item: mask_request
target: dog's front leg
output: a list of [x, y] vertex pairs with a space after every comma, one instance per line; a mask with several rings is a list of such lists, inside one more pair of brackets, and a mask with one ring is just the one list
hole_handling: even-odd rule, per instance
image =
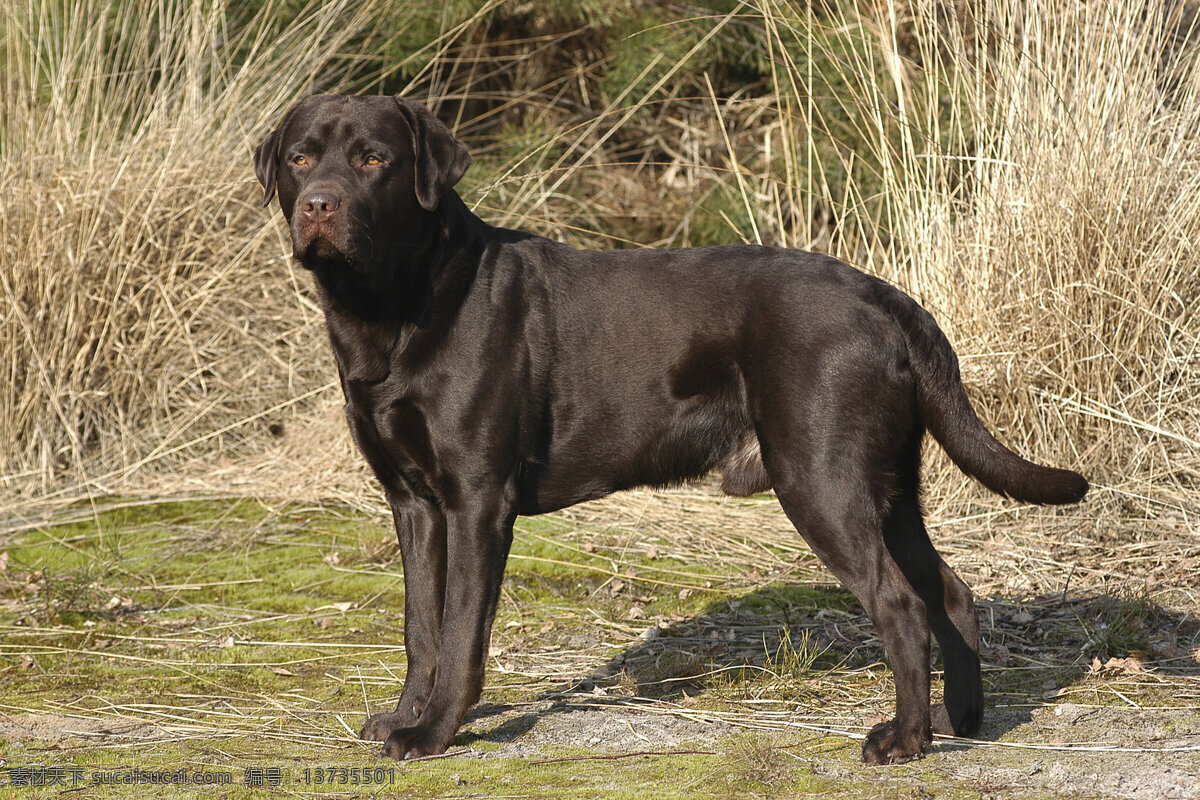
[[385, 741], [394, 730], [414, 726], [422, 713], [434, 686], [437, 668], [437, 655], [440, 643], [446, 578], [446, 518], [436, 504], [423, 500], [390, 498], [402, 558], [405, 583], [404, 639], [407, 665], [404, 687], [395, 712], [377, 714], [370, 717], [360, 733], [360, 739]]
[[441, 626], [432, 688], [415, 723], [391, 730], [383, 747], [384, 755], [399, 759], [442, 753], [448, 748], [467, 711], [481, 696], [490, 633], [506, 559], [511, 541], [515, 513], [501, 502], [461, 511], [447, 511], [447, 526], [444, 592], [441, 605]]

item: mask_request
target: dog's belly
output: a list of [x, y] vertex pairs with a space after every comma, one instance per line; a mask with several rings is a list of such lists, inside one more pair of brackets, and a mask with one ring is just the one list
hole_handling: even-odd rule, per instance
[[623, 405], [600, 404], [590, 409], [587, 418], [562, 421], [544, 459], [527, 461], [523, 466], [521, 478], [522, 513], [543, 513], [635, 486], [665, 486], [701, 476], [734, 461], [748, 449], [757, 452], [757, 441], [740, 397], [698, 396], [652, 405], [643, 397]]

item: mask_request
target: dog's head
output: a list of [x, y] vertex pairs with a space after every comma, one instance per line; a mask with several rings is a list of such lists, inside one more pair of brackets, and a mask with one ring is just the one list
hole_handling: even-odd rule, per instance
[[358, 272], [369, 273], [399, 248], [414, 245], [413, 237], [429, 228], [428, 218], [443, 197], [460, 179], [472, 161], [466, 149], [426, 107], [396, 96], [322, 96], [306, 97], [287, 113], [279, 127], [267, 136], [255, 153], [256, 174], [264, 189], [264, 206], [276, 195], [290, 226], [294, 257], [309, 268], [346, 266]]

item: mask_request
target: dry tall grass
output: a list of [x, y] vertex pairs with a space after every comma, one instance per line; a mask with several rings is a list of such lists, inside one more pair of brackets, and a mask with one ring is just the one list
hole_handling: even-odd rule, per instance
[[[693, 54], [592, 110], [572, 115], [554, 104], [564, 76], [519, 92], [542, 103], [546, 136], [483, 158], [467, 197], [487, 217], [584, 242], [626, 238], [633, 213], [674, 215], [653, 244], [687, 243], [699, 188], [716, 185], [737, 201], [722, 221], [732, 239], [827, 249], [901, 284], [936, 312], [964, 357], [965, 375], [980, 410], [1010, 443], [1045, 460], [1080, 467], [1100, 484], [1092, 502], [1143, 513], [1195, 513], [1200, 507], [1200, 326], [1193, 311], [1200, 300], [1200, 147], [1200, 76], [1194, 63], [1194, 3], [913, 0], [823, 12], [785, 0], [754, 0], [710, 21], [714, 37], [733, 24], [754, 28], [773, 70], [770, 95], [692, 98], [690, 114], [674, 115], [675, 81]], [[300, 93], [348, 84], [336, 54], [390, 36], [376, 21], [402, 19], [377, 1], [317, 3], [285, 25], [271, 3], [254, 19], [231, 30], [216, 6], [159, 0], [144, 17], [117, 16], [114, 1], [88, 0], [62, 16], [54, 3], [5, 1], [5, 81], [0, 90], [0, 181], [6, 190], [0, 232], [0, 484], [10, 496], [40, 497], [125, 488], [153, 473], [203, 479], [214, 458], [270, 450], [276, 420], [311, 414], [320, 421], [285, 445], [294, 484], [328, 468], [329, 441], [342, 441], [321, 323], [275, 223], [259, 208], [248, 153], [284, 107]], [[417, 96], [469, 95], [483, 69], [461, 46], [487, 8], [469, 23], [445, 29]], [[644, 109], [659, 109], [652, 158], [615, 164], [611, 148]], [[937, 481], [939, 502], [953, 503], [962, 480]], [[849, 132], [872, 145], [866, 155], [838, 146]], [[833, 95], [845, 111], [832, 119], [813, 98]]]
[[[886, 98], [870, 103], [880, 134], [884, 192], [876, 230], [866, 234], [865, 262], [905, 285], [936, 311], [967, 358], [966, 375], [982, 412], [1026, 453], [1079, 465], [1097, 482], [1100, 496], [1128, 507], [1195, 511], [1200, 485], [1200, 328], [1195, 313], [1200, 304], [1200, 77], [1196, 67], [1196, 3], [1070, 3], [989, 0], [960, 7], [957, 15], [940, 3], [914, 3], [907, 21], [894, 8], [871, 24], [892, 86], [861, 85], [861, 98]], [[902, 58], [895, 45], [902, 31], [910, 29], [922, 68]], [[883, 136], [890, 118], [899, 123], [898, 136]]]
[[101, 491], [124, 484], [145, 466], [169, 464], [177, 453], [228, 446], [243, 439], [263, 413], [302, 400], [327, 383], [314, 311], [300, 299], [279, 235], [255, 200], [248, 162], [253, 144], [301, 91], [337, 86], [345, 79], [338, 60], [347, 42], [383, 37], [374, 29], [385, 3], [314, 2], [285, 27], [275, 24], [283, 3], [267, 2], [254, 20], [230, 31], [222, 5], [158, 0], [130, 14], [126, 2], [87, 0], [70, 4], [5, 0], [3, 35], [5, 78], [0, 106], [0, 173], [5, 209], [0, 216], [0, 443], [0, 485], [39, 494], [67, 485]]

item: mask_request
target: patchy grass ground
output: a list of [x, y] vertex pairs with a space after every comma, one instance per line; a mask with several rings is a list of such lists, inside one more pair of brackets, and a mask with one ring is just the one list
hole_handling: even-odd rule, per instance
[[1199, 545], [1185, 524], [1096, 520], [1081, 509], [1054, 512], [995, 506], [937, 526], [935, 541], [981, 599], [989, 718], [981, 741], [940, 740], [927, 758], [894, 768], [866, 768], [859, 762], [859, 736], [893, 709], [891, 678], [878, 641], [855, 599], [835, 583], [796, 536], [770, 496], [738, 502], [697, 489], [631, 493], [520, 523], [493, 635], [487, 690], [446, 757], [396, 765], [355, 735], [367, 713], [392, 708], [403, 676], [402, 579], [393, 535], [383, 519], [347, 510], [214, 498], [167, 501], [111, 500], [32, 521], [7, 520], [0, 539], [0, 793], [34, 798], [85, 786], [91, 797], [126, 797], [128, 785], [91, 786], [93, 779], [119, 780], [132, 769], [230, 783], [172, 786], [160, 797], [245, 796], [557, 797], [713, 797], [1192, 798], [1200, 796]]

